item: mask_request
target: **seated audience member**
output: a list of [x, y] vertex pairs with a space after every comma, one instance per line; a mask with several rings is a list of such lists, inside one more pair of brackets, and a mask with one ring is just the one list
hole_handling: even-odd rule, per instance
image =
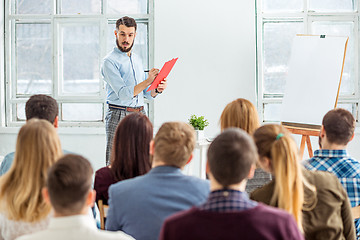
[[121, 121], [116, 130], [115, 133], [111, 157], [111, 165], [99, 169], [95, 174], [95, 179], [94, 188], [96, 191], [96, 201], [103, 200], [104, 204], [108, 205], [108, 189], [110, 185], [120, 181], [142, 175], [148, 172], [151, 168], [149, 149], [150, 142], [153, 136], [153, 128], [151, 123], [147, 116], [141, 113], [134, 113], [127, 116]]
[[41, 189], [45, 186], [48, 168], [62, 155], [61, 145], [56, 130], [48, 121], [44, 120], [33, 119], [28, 121], [20, 130], [17, 137], [16, 150], [13, 164], [7, 173], [0, 177], [0, 239], [11, 240], [19, 236], [41, 230], [46, 228], [48, 224], [51, 207], [45, 202], [41, 194]]
[[97, 229], [94, 219], [88, 216], [88, 208], [94, 206], [95, 192], [92, 188], [92, 178], [93, 170], [89, 161], [81, 156], [72, 154], [68, 154], [57, 161], [49, 170], [46, 185], [42, 192], [46, 202], [54, 208], [54, 217], [51, 218], [48, 229], [20, 237], [19, 240], [47, 240], [82, 239], [86, 240], [109, 239], [130, 240], [134, 238], [122, 232], [110, 232]]
[[[26, 119], [29, 120], [33, 118], [43, 119], [49, 121], [56, 129], [58, 126], [58, 106], [56, 100], [49, 96], [40, 94], [38, 95], [32, 95], [26, 103], [25, 109]], [[7, 172], [10, 168], [14, 158], [16, 152], [13, 152], [6, 155], [3, 160], [0, 167], [0, 176]]]
[[194, 207], [188, 210], [177, 213], [165, 220], [160, 236], [160, 240], [201, 239], [245, 239], [275, 239], [279, 240], [284, 239], [304, 239], [298, 228], [292, 216], [285, 211], [266, 206], [250, 200], [245, 190], [247, 179], [252, 177], [255, 168], [255, 164], [258, 157], [255, 145], [252, 139], [245, 131], [234, 128], [226, 130], [215, 139], [211, 144], [208, 150], [208, 159], [207, 172], [210, 179], [211, 188], [211, 192], [206, 202], [198, 207]]
[[[344, 109], [339, 108], [329, 111], [323, 118], [319, 141], [322, 149], [314, 151], [314, 157], [304, 162], [305, 169], [325, 171], [335, 174], [347, 192], [352, 208], [360, 205], [360, 162], [350, 157], [346, 150], [347, 144], [354, 138], [355, 120], [352, 114], [348, 111]], [[360, 219], [355, 219], [355, 226], [358, 240], [360, 238]]]
[[264, 125], [254, 132], [254, 137], [260, 158], [260, 164], [263, 169], [273, 174], [274, 180], [268, 184], [261, 188], [256, 190], [251, 194], [251, 198], [269, 205], [281, 208], [292, 214], [297, 222], [299, 229], [303, 230], [306, 239], [355, 239], [355, 230], [349, 200], [345, 191], [336, 177], [330, 173], [309, 171], [302, 167], [299, 161], [298, 149], [295, 142], [292, 138], [290, 133], [283, 127], [279, 125]]
[[203, 180], [193, 177], [184, 175], [181, 170], [192, 158], [192, 153], [195, 146], [195, 134], [194, 130], [190, 125], [180, 122], [169, 122], [162, 125], [159, 130], [154, 139], [150, 144], [150, 154], [153, 155], [152, 169], [145, 175], [119, 182], [110, 186], [109, 191], [109, 207], [106, 225], [106, 230], [121, 230], [139, 240], [153, 240], [158, 239], [161, 227], [165, 218], [176, 212], [187, 209], [194, 205], [202, 203], [208, 195], [210, 190], [208, 181]]
[[[240, 98], [233, 101], [226, 106], [221, 115], [220, 120], [221, 129], [222, 131], [228, 128], [234, 127], [242, 129], [249, 134], [253, 134], [253, 133], [260, 125], [257, 111], [254, 105], [250, 101]], [[257, 188], [262, 186], [267, 183], [271, 180], [271, 175], [260, 168], [257, 168], [253, 178], [248, 180], [246, 187], [246, 192], [250, 192]]]

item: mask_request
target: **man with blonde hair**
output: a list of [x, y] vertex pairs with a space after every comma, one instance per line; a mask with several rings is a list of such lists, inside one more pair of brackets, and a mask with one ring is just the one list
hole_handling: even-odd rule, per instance
[[188, 209], [192, 206], [201, 204], [208, 196], [210, 189], [208, 181], [203, 180], [182, 174], [181, 169], [192, 159], [192, 155], [195, 145], [195, 137], [193, 128], [186, 123], [178, 122], [169, 122], [162, 125], [159, 130], [154, 139], [150, 144], [150, 155], [153, 155], [152, 169], [148, 174], [131, 179], [122, 181], [110, 186], [109, 191], [109, 209], [106, 224], [106, 229], [112, 231], [121, 230], [139, 240], [153, 240], [158, 239], [161, 227], [165, 218], [179, 211]]

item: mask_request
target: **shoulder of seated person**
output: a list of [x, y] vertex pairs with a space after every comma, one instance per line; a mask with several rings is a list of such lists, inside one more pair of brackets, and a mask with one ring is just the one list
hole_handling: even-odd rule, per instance
[[270, 200], [272, 196], [275, 185], [275, 181], [273, 180], [263, 186], [256, 189], [250, 193], [250, 199], [257, 201], [260, 201], [265, 203], [268, 204], [270, 203]]

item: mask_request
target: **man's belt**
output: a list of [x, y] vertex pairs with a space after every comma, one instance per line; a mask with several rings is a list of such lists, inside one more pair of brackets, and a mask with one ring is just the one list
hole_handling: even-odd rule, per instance
[[133, 107], [118, 106], [119, 105], [108, 104], [110, 109], [118, 109], [130, 112], [139, 112], [143, 110], [144, 108], [143, 106], [139, 107], [131, 108]]

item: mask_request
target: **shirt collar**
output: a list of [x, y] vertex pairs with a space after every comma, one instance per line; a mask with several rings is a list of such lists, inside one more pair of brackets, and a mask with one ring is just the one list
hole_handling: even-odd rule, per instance
[[218, 190], [212, 191], [209, 195], [209, 200], [217, 199], [221, 198], [222, 199], [230, 199], [228, 200], [238, 199], [249, 200], [249, 198], [246, 192], [239, 191], [231, 189], [220, 189], [222, 190]]
[[[114, 51], [119, 53], [123, 55], [128, 57], [127, 52], [122, 52], [116, 45], [114, 48]], [[132, 51], [130, 56], [134, 55], [133, 54], [133, 53]]]
[[326, 157], [343, 158], [348, 158], [350, 157], [345, 149], [339, 150], [319, 149], [321, 150], [316, 150], [314, 153], [314, 157]]
[[58, 217], [54, 217], [50, 219], [49, 227], [47, 228], [52, 229], [65, 229], [83, 226], [85, 226], [89, 228], [96, 228], [96, 224], [94, 219], [87, 215], [72, 215], [74, 216]]
[[227, 189], [212, 191], [209, 196], [207, 201], [199, 207], [202, 210], [220, 212], [227, 212], [240, 211], [250, 209], [258, 205], [257, 203], [249, 199], [247, 193], [235, 190]]
[[149, 173], [151, 174], [156, 173], [181, 173], [181, 169], [177, 167], [165, 165], [163, 166], [158, 166], [151, 169]]

